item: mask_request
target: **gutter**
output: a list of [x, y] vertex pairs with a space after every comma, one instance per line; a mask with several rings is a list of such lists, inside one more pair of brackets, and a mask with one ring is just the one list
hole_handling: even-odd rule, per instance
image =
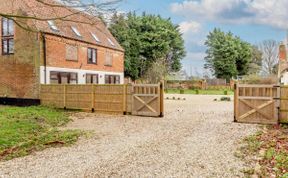
[[47, 64], [47, 60], [46, 49], [46, 38], [44, 33], [42, 31], [41, 34], [43, 42], [43, 53], [44, 67], [44, 84], [47, 84], [47, 66], [46, 68]]

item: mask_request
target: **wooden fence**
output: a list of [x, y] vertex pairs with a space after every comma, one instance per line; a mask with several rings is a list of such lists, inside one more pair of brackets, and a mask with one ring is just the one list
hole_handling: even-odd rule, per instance
[[281, 86], [280, 99], [280, 104], [279, 115], [279, 119], [280, 123], [288, 123], [288, 86]]
[[[181, 81], [176, 81], [170, 80], [172, 81], [167, 80], [169, 81], [166, 81], [165, 88], [168, 89], [194, 89], [211, 90], [229, 90], [233, 89], [234, 85], [234, 81], [232, 80], [231, 79], [230, 83], [226, 83], [212, 82], [209, 83], [204, 80], [199, 80]], [[212, 79], [211, 81], [213, 81]]]
[[[141, 91], [139, 89], [140, 85], [41, 85], [40, 96], [41, 104], [44, 105], [53, 106], [59, 108], [90, 110], [98, 112], [104, 112], [129, 113], [135, 113], [135, 115], [154, 116], [163, 116], [164, 109], [163, 104], [164, 100], [163, 91], [163, 84], [158, 84], [154, 85], [141, 85]], [[135, 104], [133, 98], [136, 94], [141, 95], [142, 99], [141, 98], [142, 106], [138, 109], [139, 113], [132, 112]], [[154, 94], [154, 98], [157, 98], [157, 102], [153, 101], [149, 101], [149, 96], [150, 98], [153, 90], [155, 90]], [[141, 111], [146, 111], [146, 112], [140, 112]]]

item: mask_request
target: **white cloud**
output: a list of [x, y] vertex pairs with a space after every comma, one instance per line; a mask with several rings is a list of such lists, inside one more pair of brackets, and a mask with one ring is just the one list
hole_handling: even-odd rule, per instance
[[248, 24], [262, 24], [283, 29], [288, 29], [288, 13], [287, 9], [288, 5], [288, 0], [186, 0], [181, 3], [175, 3], [171, 4], [171, 10], [173, 13], [185, 16], [187, 19], [191, 19], [199, 21], [213, 21], [213, 22], [241, 24], [245, 23]]
[[204, 60], [204, 59], [206, 55], [206, 53], [204, 52], [188, 52], [186, 58], [186, 60]]
[[194, 21], [183, 21], [185, 22], [181, 22], [179, 25], [179, 26], [181, 33], [186, 34], [190, 32], [193, 33], [197, 33], [202, 29], [202, 25], [198, 22]]

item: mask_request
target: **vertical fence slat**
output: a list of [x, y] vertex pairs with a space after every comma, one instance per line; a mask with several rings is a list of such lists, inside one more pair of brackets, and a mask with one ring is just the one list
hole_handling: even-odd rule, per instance
[[66, 97], [67, 91], [67, 86], [65, 85], [63, 85], [63, 93], [64, 99], [63, 100], [64, 108], [66, 108], [66, 103], [67, 105], [66, 101], [67, 103], [67, 95]]

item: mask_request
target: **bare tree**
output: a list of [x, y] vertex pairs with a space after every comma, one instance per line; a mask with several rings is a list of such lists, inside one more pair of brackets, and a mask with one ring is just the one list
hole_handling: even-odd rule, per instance
[[[14, 9], [11, 11], [4, 12], [2, 11], [0, 12], [0, 16], [13, 20], [15, 24], [22, 28], [26, 30], [32, 31], [36, 29], [29, 28], [31, 27], [22, 21], [24, 20], [45, 21], [53, 20], [66, 21], [78, 23], [82, 23], [89, 24], [93, 25], [99, 22], [99, 16], [103, 20], [109, 20], [113, 13], [115, 13], [118, 5], [122, 0], [10, 0], [8, 2], [12, 7], [18, 3], [22, 3], [26, 5], [27, 9], [29, 9], [29, 13], [23, 12], [25, 13], [19, 13], [19, 11], [24, 9]], [[52, 15], [48, 17], [44, 15], [39, 14], [39, 8], [44, 7], [48, 7], [52, 9], [61, 9], [67, 12], [60, 15], [56, 13], [50, 14]], [[85, 14], [90, 14], [86, 16], [87, 20], [75, 20], [75, 18], [70, 18], [73, 16], [80, 14], [80, 13]], [[31, 4], [31, 1], [34, 1], [37, 5], [33, 7], [29, 6], [29, 1]], [[6, 2], [7, 4], [7, 0], [1, 0]], [[0, 1], [0, 3], [4, 3]], [[38, 13], [34, 12], [38, 11]]]
[[263, 72], [268, 75], [275, 74], [275, 67], [277, 67], [278, 61], [278, 51], [279, 43], [274, 40], [265, 40], [258, 45], [260, 50], [262, 53], [262, 60]]

